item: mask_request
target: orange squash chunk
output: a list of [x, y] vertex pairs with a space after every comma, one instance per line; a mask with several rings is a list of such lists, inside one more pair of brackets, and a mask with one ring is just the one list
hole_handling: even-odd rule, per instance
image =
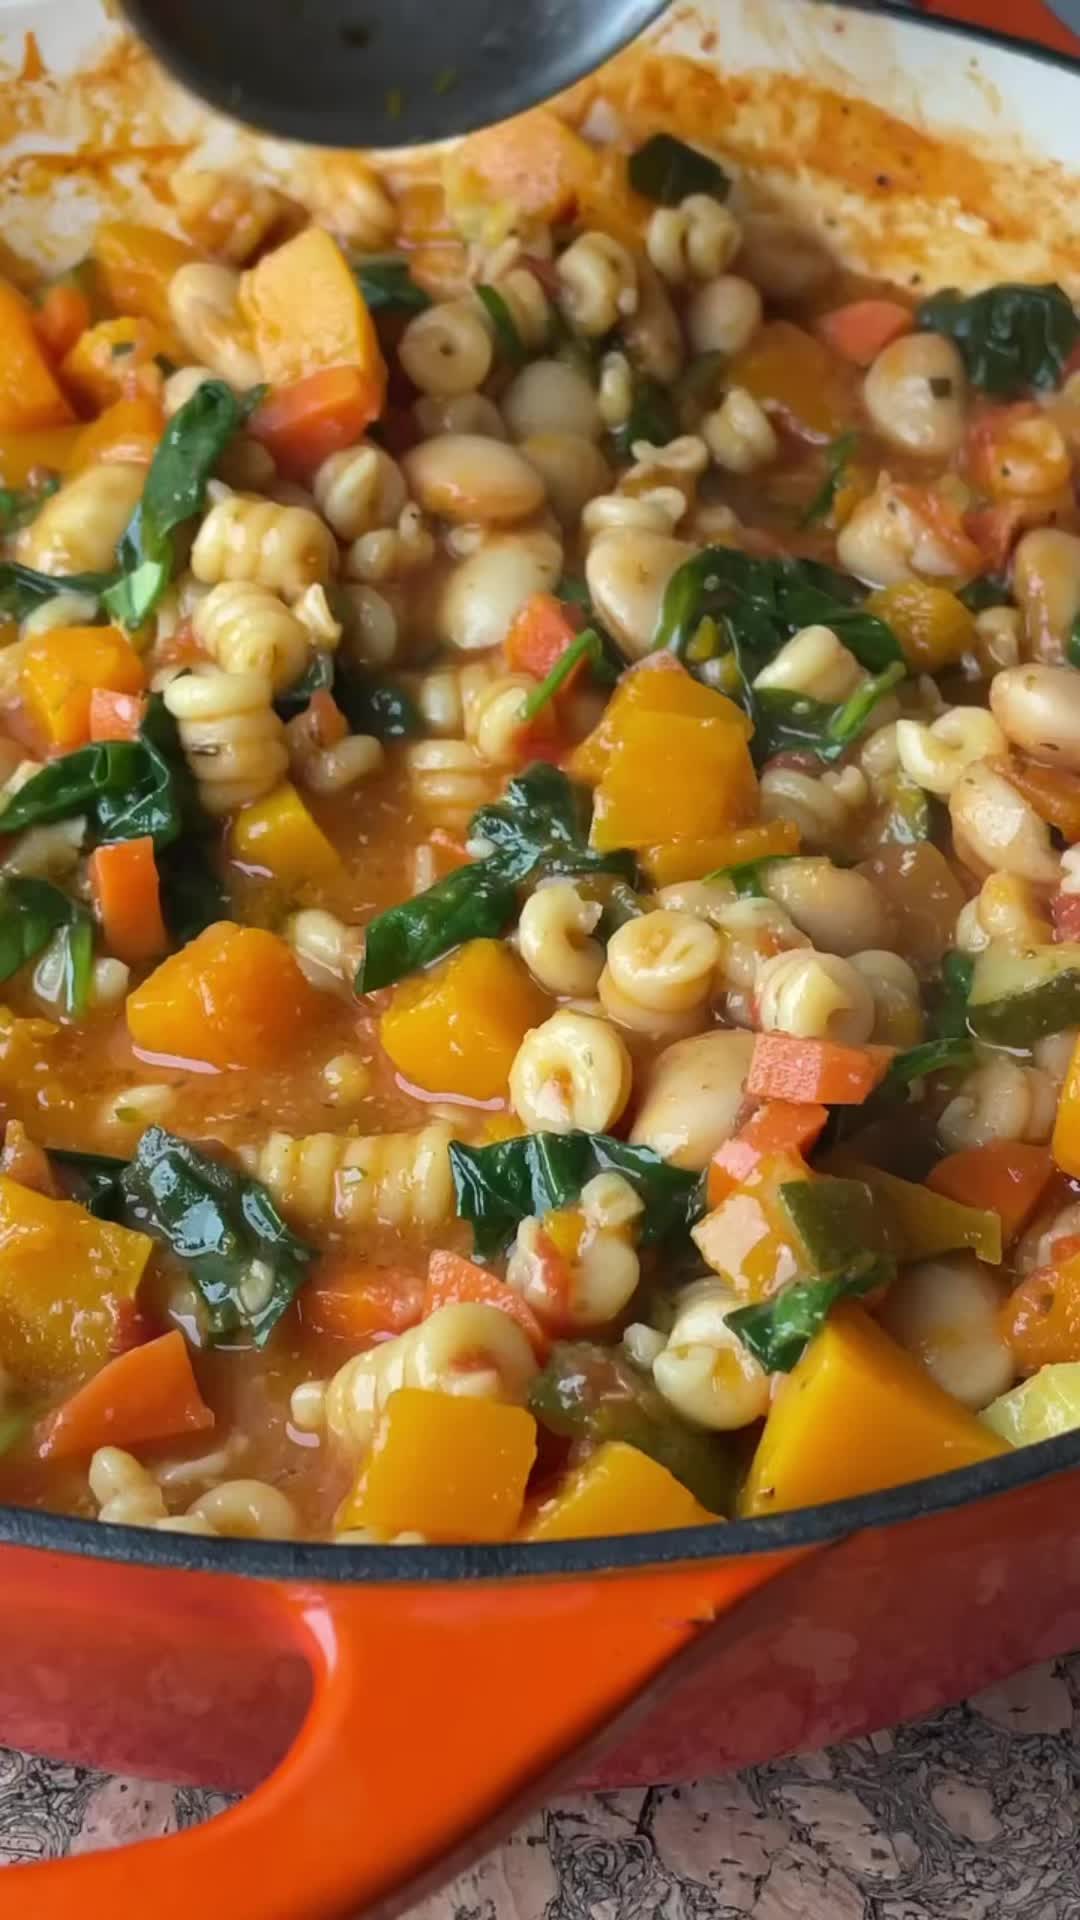
[[143, 1053], [201, 1063], [224, 1070], [270, 1065], [308, 1027], [319, 1020], [323, 1009], [319, 994], [306, 980], [290, 948], [276, 934], [224, 921], [212, 925], [179, 952], [169, 957], [127, 997], [127, 1024], [132, 1041]]
[[430, 1541], [498, 1542], [510, 1539], [519, 1523], [527, 1480], [536, 1454], [536, 1422], [524, 1408], [463, 1396], [403, 1387], [389, 1397], [372, 1449], [356, 1486], [338, 1513], [339, 1527], [366, 1526], [387, 1539], [403, 1531], [417, 1531]]
[[375, 327], [343, 252], [327, 232], [311, 226], [268, 254], [241, 278], [239, 305], [250, 325], [266, 378], [275, 386], [290, 385], [321, 369], [342, 364], [357, 366], [377, 384], [380, 399], [385, 394], [386, 371]]
[[115, 1342], [119, 1310], [134, 1297], [153, 1244], [147, 1236], [94, 1217], [74, 1202], [54, 1200], [0, 1174], [0, 1361], [19, 1381], [32, 1388], [87, 1375], [103, 1365]]
[[670, 839], [699, 839], [719, 835], [752, 819], [757, 811], [757, 781], [744, 733], [726, 720], [704, 720], [667, 713], [634, 712], [625, 716], [595, 794], [591, 844], [600, 851], [650, 846], [662, 821]]
[[546, 1018], [551, 1006], [513, 950], [495, 938], [472, 940], [434, 967], [397, 985], [380, 1023], [380, 1037], [386, 1053], [405, 1079], [429, 1092], [484, 1100], [505, 1097], [510, 1067], [526, 1032]]
[[619, 1441], [602, 1443], [582, 1466], [570, 1474], [555, 1498], [541, 1506], [523, 1534], [530, 1541], [548, 1541], [625, 1534], [718, 1523], [718, 1517], [700, 1505], [691, 1492], [663, 1466], [635, 1448]]
[[30, 304], [11, 283], [0, 278], [0, 432], [23, 432], [64, 426], [74, 419], [73, 411], [54, 375], [44, 350], [35, 332]]
[[149, 395], [137, 395], [132, 398], [120, 398], [80, 431], [70, 456], [70, 472], [75, 473], [100, 462], [118, 461], [149, 465], [164, 430], [164, 416], [158, 402]]
[[141, 662], [125, 635], [114, 627], [57, 627], [32, 641], [21, 666], [19, 686], [22, 700], [37, 730], [51, 749], [68, 750], [88, 740], [91, 694], [96, 687], [122, 693], [136, 693], [144, 689], [145, 675]]
[[918, 1480], [1009, 1452], [1008, 1444], [947, 1393], [860, 1308], [848, 1305], [834, 1310], [774, 1399], [739, 1504], [743, 1515], [759, 1515], [817, 1504]]
[[97, 266], [100, 285], [112, 308], [118, 313], [138, 315], [170, 330], [172, 324], [168, 301], [168, 283], [179, 268], [200, 258], [193, 247], [161, 229], [128, 221], [112, 221], [99, 225], [90, 252]]
[[641, 713], [660, 714], [723, 721], [738, 729], [745, 739], [753, 733], [751, 723], [740, 707], [726, 697], [695, 680], [671, 655], [660, 654], [629, 671], [619, 682], [597, 726], [575, 750], [569, 766], [574, 777], [593, 784], [599, 781], [630, 718]]

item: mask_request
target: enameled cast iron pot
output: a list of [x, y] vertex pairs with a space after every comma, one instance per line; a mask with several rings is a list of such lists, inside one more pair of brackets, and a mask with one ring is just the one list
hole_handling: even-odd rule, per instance
[[[124, 1772], [254, 1791], [234, 1810], [203, 1827], [122, 1850], [0, 1874], [0, 1914], [27, 1920], [342, 1920], [363, 1910], [394, 1912], [477, 1853], [552, 1784], [640, 1784], [712, 1773], [864, 1732], [964, 1695], [1027, 1663], [1080, 1645], [1080, 1432], [950, 1476], [821, 1509], [690, 1532], [536, 1547], [409, 1549], [260, 1544], [130, 1530], [14, 1508], [0, 1511], [0, 1742]], [[896, 14], [869, 18], [795, 0], [712, 0], [711, 10], [676, 8], [651, 44], [696, 64], [671, 70], [687, 136], [709, 138], [860, 267], [933, 285], [1057, 277], [1080, 293], [1080, 68]], [[0, 229], [21, 251], [67, 262], [102, 211], [159, 214], [152, 192], [101, 158], [124, 144], [147, 175], [203, 139], [217, 163], [298, 165], [283, 149], [220, 125], [163, 86], [90, 0], [61, 0], [53, 10], [7, 7], [0, 22], [11, 78], [0, 86]], [[1069, 43], [1047, 12], [1008, 0], [1002, 22]]]

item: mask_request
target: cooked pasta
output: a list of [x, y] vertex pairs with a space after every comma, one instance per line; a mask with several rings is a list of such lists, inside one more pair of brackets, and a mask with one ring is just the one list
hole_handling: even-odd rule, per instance
[[288, 761], [284, 730], [271, 705], [272, 687], [268, 677], [254, 672], [232, 673], [212, 670], [175, 679], [165, 690], [163, 701], [177, 722], [185, 754], [198, 783], [202, 803], [207, 812], [218, 817], [246, 805], [271, 791], [284, 774]]
[[117, 545], [141, 497], [145, 474], [143, 467], [119, 461], [89, 467], [65, 483], [45, 504], [28, 527], [18, 536], [17, 550], [20, 561], [43, 572], [58, 575], [109, 571], [114, 564]]
[[325, 1227], [336, 1221], [353, 1228], [374, 1224], [429, 1229], [444, 1223], [452, 1215], [452, 1189], [447, 1151], [451, 1131], [444, 1123], [436, 1122], [412, 1132], [387, 1133], [362, 1137], [324, 1133], [295, 1138], [274, 1132], [258, 1151], [258, 1173], [292, 1219], [304, 1225]]
[[298, 598], [312, 583], [326, 584], [336, 571], [337, 553], [332, 535], [316, 514], [303, 507], [284, 505], [233, 493], [212, 506], [200, 528], [191, 552], [191, 566], [196, 579], [210, 584], [244, 581], [283, 595], [288, 600]]
[[383, 449], [370, 445], [359, 445], [330, 455], [319, 465], [312, 482], [312, 491], [321, 513], [340, 540], [348, 542], [376, 529], [394, 526], [407, 502], [406, 486], [400, 468]]
[[311, 650], [307, 628], [274, 592], [249, 580], [220, 581], [196, 606], [192, 615], [192, 630], [206, 652], [225, 673], [257, 673], [268, 677], [276, 693], [299, 680], [309, 662]]

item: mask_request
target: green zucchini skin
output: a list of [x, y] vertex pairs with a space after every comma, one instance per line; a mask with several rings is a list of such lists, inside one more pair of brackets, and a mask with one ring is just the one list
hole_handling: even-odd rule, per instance
[[989, 948], [978, 956], [967, 1011], [968, 1028], [977, 1039], [992, 1045], [1009, 1048], [1029, 1047], [1040, 1039], [1080, 1023], [1080, 943], [1064, 942], [1017, 953]]

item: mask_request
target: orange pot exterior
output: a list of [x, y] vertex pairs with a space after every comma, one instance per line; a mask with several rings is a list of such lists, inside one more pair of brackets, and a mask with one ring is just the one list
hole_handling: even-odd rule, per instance
[[[0, 1634], [20, 1655], [0, 1672], [0, 1740], [107, 1767], [242, 1788], [275, 1769], [238, 1808], [204, 1826], [117, 1852], [6, 1871], [0, 1878], [0, 1916], [144, 1920], [350, 1920], [398, 1912], [478, 1854], [558, 1780], [579, 1785], [689, 1778], [867, 1731], [978, 1689], [1021, 1665], [1080, 1644], [1080, 1542], [1071, 1523], [1080, 1484], [1080, 1448], [1075, 1437], [878, 1499], [723, 1529], [718, 1558], [714, 1531], [520, 1550], [282, 1548], [107, 1531], [107, 1553], [151, 1554], [160, 1564], [91, 1557], [104, 1529], [32, 1515], [17, 1518], [18, 1536], [63, 1538], [79, 1552], [0, 1545]], [[688, 1555], [666, 1565], [647, 1560], [664, 1551]]]

